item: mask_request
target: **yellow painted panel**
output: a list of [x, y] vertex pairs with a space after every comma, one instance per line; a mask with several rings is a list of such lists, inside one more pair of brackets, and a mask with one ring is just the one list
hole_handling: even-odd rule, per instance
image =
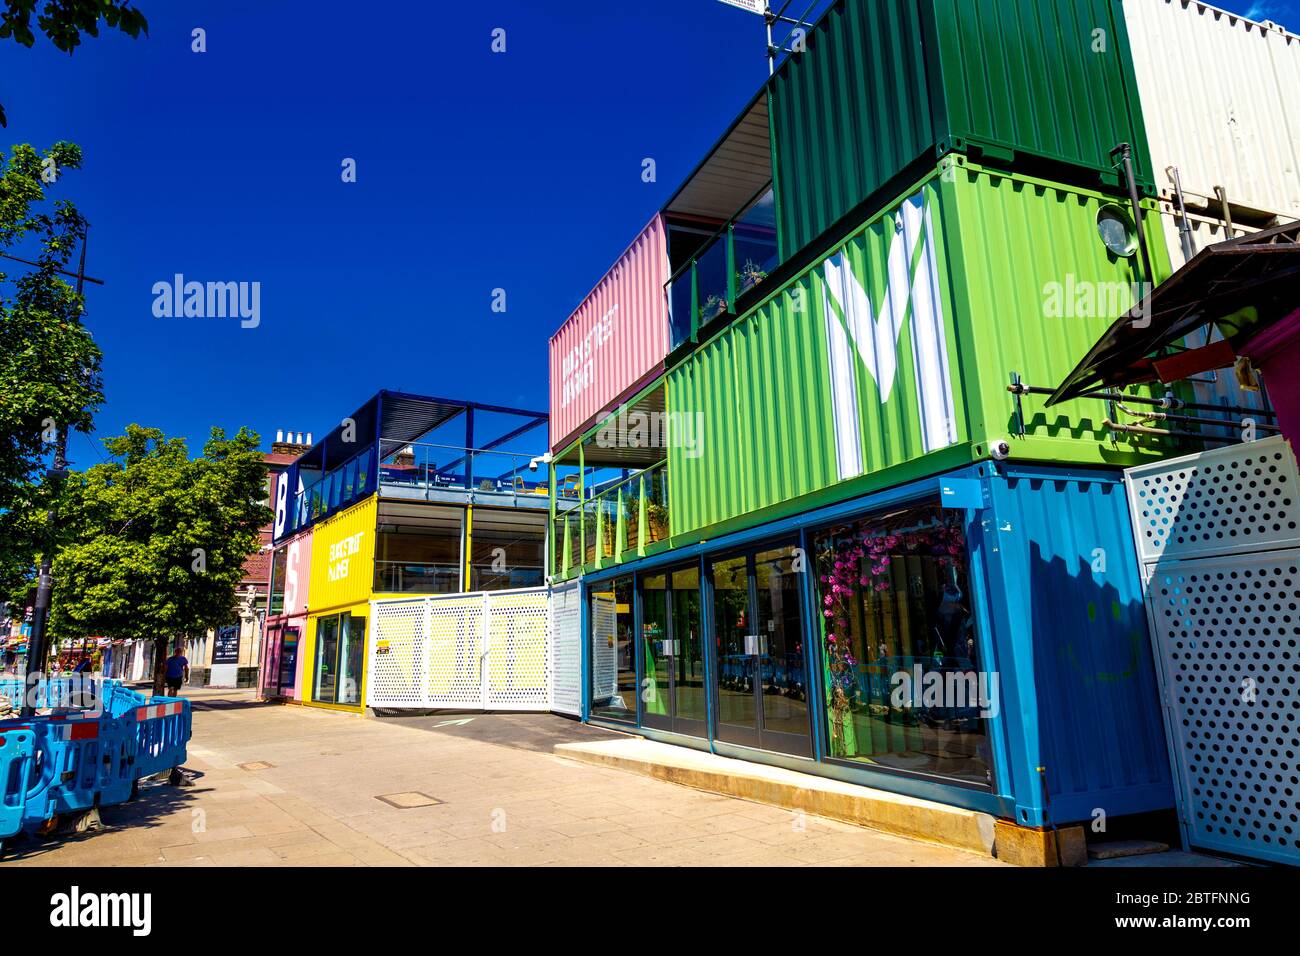
[[373, 586], [377, 507], [377, 496], [373, 496], [347, 509], [315, 526], [313, 533], [309, 595], [313, 612], [366, 601], [370, 598]]

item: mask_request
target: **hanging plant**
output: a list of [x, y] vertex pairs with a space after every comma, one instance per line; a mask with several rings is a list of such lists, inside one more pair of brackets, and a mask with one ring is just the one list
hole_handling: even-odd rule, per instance
[[890, 569], [893, 558], [917, 555], [937, 557], [941, 568], [947, 568], [964, 550], [964, 534], [960, 523], [946, 521], [926, 527], [916, 527], [903, 530], [860, 524], [835, 537], [831, 546], [821, 557], [822, 613], [825, 629], [825, 649], [828, 673], [832, 755], [847, 756], [846, 724], [850, 721], [859, 687], [856, 672], [858, 661], [853, 654], [850, 622], [860, 601], [867, 595], [879, 595], [891, 589]]

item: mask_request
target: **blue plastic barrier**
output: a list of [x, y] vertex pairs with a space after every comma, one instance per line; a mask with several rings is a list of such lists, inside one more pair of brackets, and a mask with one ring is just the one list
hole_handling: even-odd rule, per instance
[[180, 766], [187, 758], [187, 743], [191, 736], [192, 718], [190, 702], [185, 698], [153, 697], [148, 703], [135, 709], [137, 727], [135, 761], [137, 779]]
[[[24, 831], [31, 832], [55, 816], [70, 815], [129, 800], [139, 779], [180, 766], [186, 759], [192, 721], [190, 702], [182, 698], [146, 697], [115, 682], [101, 682], [102, 697], [89, 701], [93, 706], [78, 710], [60, 709], [30, 718], [0, 720], [0, 842]], [[79, 694], [85, 688], [64, 686], [51, 682], [38, 690], [46, 700], [60, 700], [69, 692]]]

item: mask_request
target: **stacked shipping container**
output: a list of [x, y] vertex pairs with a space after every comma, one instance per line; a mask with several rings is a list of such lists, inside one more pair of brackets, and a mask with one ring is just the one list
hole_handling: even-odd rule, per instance
[[[1100, 193], [980, 168], [957, 156], [947, 159], [901, 201], [870, 220], [803, 273], [671, 370], [667, 379], [670, 420], [689, 416], [706, 439], [699, 448], [670, 447], [669, 470], [673, 535], [695, 533], [710, 526], [785, 504], [859, 478], [841, 497], [989, 456], [991, 443], [1005, 441], [1014, 459], [1114, 465], [1149, 460], [1170, 450], [1157, 439], [1112, 436], [1105, 428], [1106, 402], [1076, 401], [1064, 412], [1046, 410], [1034, 395], [1018, 400], [1006, 391], [1014, 373], [1030, 384], [1056, 385], [1110, 322], [1133, 304], [1140, 271], [1133, 259], [1110, 253], [1097, 232], [1097, 217], [1114, 202]], [[1164, 248], [1151, 249], [1160, 280], [1169, 274]], [[1146, 224], [1154, 237], [1160, 234], [1155, 202], [1148, 203]]]
[[[1061, 180], [1085, 186], [1122, 185], [1109, 152], [1120, 143], [1130, 143], [1143, 191], [1151, 191], [1153, 183], [1124, 20], [1114, 0], [847, 0], [837, 4], [807, 37], [807, 52], [789, 59], [770, 84], [774, 173], [783, 253], [788, 257], [815, 241], [843, 217], [891, 186], [895, 196], [917, 172], [953, 150], [1026, 168], [1052, 169]], [[887, 195], [876, 200], [877, 209], [893, 199]]]
[[[1011, 382], [1055, 387], [1112, 321], [1185, 261], [1166, 167], [1177, 165], [1194, 212], [1186, 218], [1201, 245], [1223, 233], [1212, 203], [1220, 186], [1250, 227], [1296, 207], [1296, 86], [1282, 78], [1300, 69], [1295, 37], [1176, 0], [840, 0], [768, 84], [773, 182], [782, 264], [743, 312], [672, 356], [665, 387], [668, 425], [690, 424], [691, 444], [668, 440], [669, 540], [617, 567], [588, 567], [587, 594], [620, 594], [616, 622], [597, 635], [593, 602], [585, 654], [617, 649], [631, 688], [657, 667], [664, 622], [641, 634], [646, 609], [667, 569], [675, 581], [696, 564], [710, 713], [704, 737], [721, 750], [721, 708], [732, 706], [746, 679], [782, 699], [802, 693], [792, 673], [813, 672], [809, 747], [827, 773], [845, 778], [845, 727], [856, 724], [855, 754], [872, 740], [909, 740], [934, 715], [878, 695], [890, 661], [1002, 679], [1001, 722], [989, 739], [991, 804], [905, 770], [925, 763], [920, 753], [872, 763], [869, 783], [967, 806], [986, 806], [1031, 827], [1085, 819], [1096, 806], [1118, 814], [1172, 806], [1136, 567], [1129, 554], [1120, 468], [1183, 451], [1170, 439], [1117, 432], [1112, 402], [1085, 398], [1048, 410], [1038, 396], [1010, 394]], [[762, 635], [747, 635], [740, 653], [725, 643], [781, 595], [779, 553], [820, 548], [819, 522], [838, 520], [834, 570], [802, 585], [807, 616], [794, 615], [803, 659], [781, 661]], [[1113, 151], [1123, 143], [1130, 149], [1152, 269], [1144, 275], [1126, 180]], [[896, 532], [897, 504], [930, 493], [965, 517], [954, 525], [911, 514]], [[889, 578], [888, 565], [912, 567], [936, 534], [957, 550], [910, 577]], [[960, 643], [943, 637], [963, 610], [977, 625]], [[839, 620], [843, 592], [859, 590], [859, 618]], [[983, 743], [964, 735], [953, 747], [978, 765]], [[843, 666], [842, 636], [848, 629], [860, 659]], [[1226, 93], [1191, 103], [1203, 81]], [[624, 719], [646, 729], [636, 700]], [[861, 548], [890, 548], [858, 566]], [[1211, 70], [1190, 70], [1201, 57], [1219, 58]], [[762, 715], [750, 740], [765, 740]]]

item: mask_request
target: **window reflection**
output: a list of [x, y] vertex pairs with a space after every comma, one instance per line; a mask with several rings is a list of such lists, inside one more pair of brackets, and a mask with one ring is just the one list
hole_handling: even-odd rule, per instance
[[827, 670], [827, 724], [831, 756], [891, 769], [941, 775], [972, 784], [991, 785], [987, 719], [998, 709], [996, 680], [984, 673], [971, 609], [967, 551], [960, 514], [931, 505], [865, 518], [816, 535], [819, 604]]
[[635, 631], [632, 609], [632, 578], [623, 577], [592, 592], [591, 623], [592, 649], [592, 716], [632, 722], [636, 721], [637, 697]]

